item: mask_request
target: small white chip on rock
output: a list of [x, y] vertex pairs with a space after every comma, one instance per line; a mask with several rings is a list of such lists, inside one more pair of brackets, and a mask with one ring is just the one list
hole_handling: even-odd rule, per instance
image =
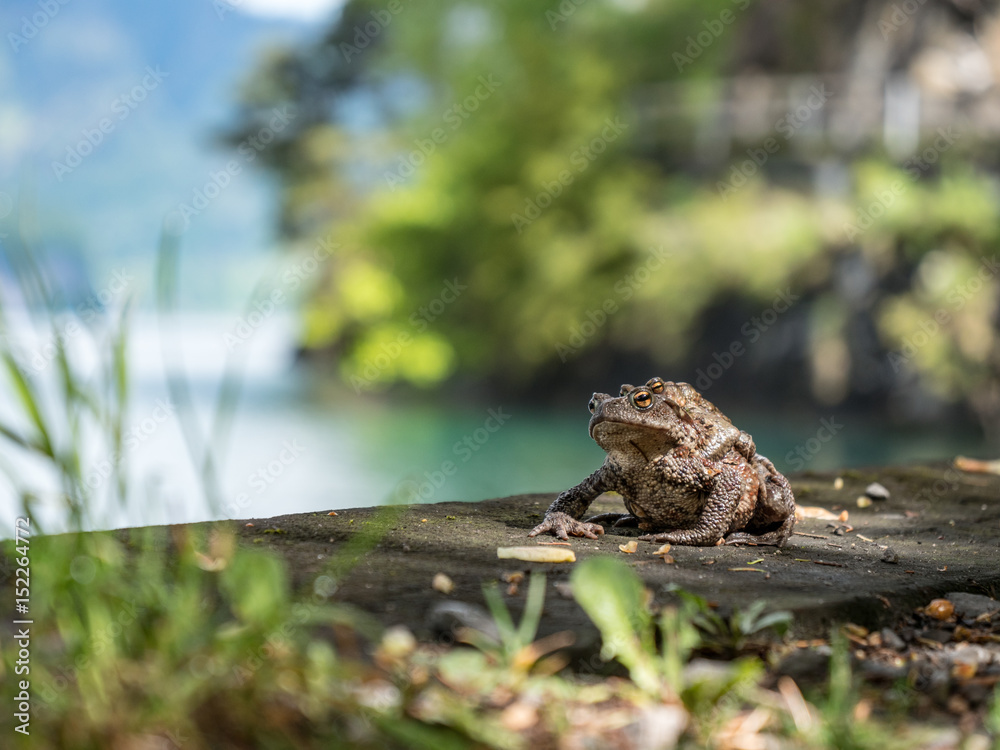
[[623, 545], [619, 545], [619, 549], [623, 552], [628, 554], [632, 554], [636, 552], [638, 547], [638, 542], [635, 540], [630, 540], [627, 544]]
[[864, 495], [874, 500], [887, 500], [890, 496], [889, 490], [879, 483], [873, 482], [866, 487]]
[[662, 556], [666, 555], [670, 552], [671, 548], [671, 544], [667, 543], [658, 548], [654, 553], [653, 552], [654, 556]]
[[453, 592], [455, 584], [452, 579], [444, 573], [438, 572], [434, 577], [432, 583], [432, 587], [439, 592], [447, 595]]
[[835, 490], [839, 490], [843, 489], [844, 485], [844, 481], [842, 477], [836, 477], [833, 483], [833, 487]]
[[861, 508], [865, 508], [871, 506], [873, 501], [870, 497], [864, 496], [859, 496], [856, 501], [857, 507]]
[[534, 546], [536, 547], [497, 547], [497, 557], [501, 559], [515, 559], [530, 562], [548, 563], [575, 562], [576, 560], [573, 550], [561, 547]]

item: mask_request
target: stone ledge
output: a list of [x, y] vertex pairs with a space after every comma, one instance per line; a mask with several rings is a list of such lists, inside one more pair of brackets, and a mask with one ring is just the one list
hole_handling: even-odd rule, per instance
[[[766, 547], [673, 547], [673, 565], [651, 555], [658, 545], [640, 541], [636, 554], [622, 554], [618, 546], [639, 533], [633, 529], [611, 530], [598, 540], [572, 539], [577, 561], [599, 554], [614, 555], [633, 564], [660, 603], [670, 598], [665, 588], [672, 583], [717, 603], [721, 609], [744, 608], [757, 599], [766, 599], [770, 609], [789, 609], [796, 615], [793, 631], [800, 636], [825, 635], [833, 622], [852, 621], [869, 627], [889, 625], [901, 614], [951, 590], [995, 595], [1000, 589], [1000, 476], [962, 473], [942, 463], [790, 476], [799, 505], [849, 510], [851, 531], [839, 537], [825, 520], [805, 519], [796, 524], [796, 533], [782, 550]], [[449, 502], [405, 507], [379, 534], [375, 548], [360, 557], [332, 598], [361, 607], [386, 625], [404, 624], [423, 638], [430, 637], [430, 613], [435, 604], [449, 600], [482, 606], [482, 586], [514, 571], [545, 571], [549, 580], [541, 635], [565, 629], [592, 634], [589, 621], [573, 600], [559, 593], [574, 564], [538, 564], [496, 559], [496, 547], [534, 545], [543, 540], [525, 536], [555, 496], [549, 492], [478, 502]], [[310, 587], [335, 553], [364, 530], [376, 531], [385, 521], [378, 508], [357, 508], [328, 516], [325, 511], [232, 522], [242, 542], [276, 551], [288, 560], [296, 590]], [[858, 509], [856, 499], [873, 480], [889, 489], [890, 498]], [[448, 596], [430, 586], [436, 573], [445, 573], [456, 585]], [[622, 509], [619, 498], [604, 495], [592, 508], [593, 513]], [[513, 611], [520, 612], [525, 586], [507, 600]], [[890, 546], [899, 562], [884, 562], [885, 546]], [[844, 479], [842, 490], [833, 489], [836, 475]]]

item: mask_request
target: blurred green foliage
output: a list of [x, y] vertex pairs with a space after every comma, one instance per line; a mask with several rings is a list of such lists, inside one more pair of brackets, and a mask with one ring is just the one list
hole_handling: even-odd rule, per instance
[[[544, 655], [572, 643], [572, 633], [559, 633], [533, 641], [545, 592], [545, 575], [532, 575], [520, 625], [515, 627], [505, 600], [495, 589], [489, 598], [500, 639], [467, 629], [457, 635], [477, 648], [420, 644], [404, 626], [383, 629], [364, 614], [327, 598], [351, 569], [350, 554], [340, 550], [311, 590], [291, 594], [285, 565], [278, 557], [240, 546], [231, 531], [219, 525], [209, 529], [185, 526], [30, 538], [25, 544], [32, 571], [30, 673], [16, 672], [20, 646], [9, 638], [0, 643], [0, 696], [13, 707], [21, 679], [29, 678], [32, 695], [30, 733], [17, 739], [19, 748], [108, 748], [151, 747], [218, 748], [519, 748], [541, 746], [649, 747], [643, 739], [655, 726], [661, 747], [724, 746], [734, 736], [796, 748], [852, 747], [857, 748], [921, 747], [935, 735], [924, 726], [894, 726], [882, 718], [858, 717], [859, 698], [843, 638], [834, 652], [829, 687], [805, 701], [792, 682], [777, 693], [761, 686], [765, 663], [755, 655], [708, 667], [694, 656], [708, 646], [696, 621], [717, 616], [702, 602], [683, 598], [680, 608], [662, 607], [657, 618], [639, 576], [617, 558], [594, 558], [579, 564], [572, 572], [573, 593], [601, 631], [603, 650], [573, 672], [561, 654]], [[602, 677], [607, 659], [619, 659], [632, 678]], [[10, 736], [20, 721], [8, 710], [0, 718], [0, 730]], [[0, 560], [21, 554], [9, 540], [0, 545]]]
[[[930, 394], [946, 402], [966, 402], [990, 425], [1000, 416], [1000, 349], [996, 268], [959, 307], [951, 298], [996, 252], [998, 208], [995, 179], [970, 166], [982, 145], [969, 135], [935, 155], [933, 167], [896, 165], [875, 145], [847, 154], [820, 145], [808, 153], [808, 136], [779, 128], [749, 143], [727, 141], [706, 159], [695, 146], [715, 125], [713, 107], [725, 79], [754, 70], [753, 35], [765, 27], [781, 47], [768, 56], [771, 76], [828, 73], [850, 62], [851, 21], [832, 22], [833, 3], [820, 3], [812, 20], [793, 8], [770, 10], [742, 1], [646, 3], [479, 4], [450, 0], [425, 6], [353, 0], [321, 41], [305, 49], [271, 53], [245, 86], [242, 137], [258, 128], [274, 107], [295, 104], [297, 119], [260, 158], [283, 181], [282, 230], [295, 243], [330, 234], [340, 245], [328, 276], [316, 284], [305, 311], [303, 343], [335, 354], [342, 374], [359, 391], [401, 381], [429, 387], [455, 374], [525, 387], [540, 379], [564, 377], [574, 359], [632, 357], [676, 369], [701, 338], [725, 349], [736, 331], [705, 330], [710, 313], [717, 308], [761, 309], [782, 289], [794, 289], [806, 330], [779, 369], [796, 368], [814, 397], [827, 403], [908, 383], [917, 374]], [[826, 161], [844, 167], [843, 189], [819, 190], [783, 175], [782, 168]], [[741, 181], [734, 171], [769, 138], [778, 144], [771, 161]], [[852, 262], [873, 276], [873, 288], [844, 288]], [[924, 346], [921, 324], [942, 308], [948, 317]], [[648, 115], [659, 106], [675, 112], [667, 124]], [[444, 293], [448, 281], [464, 287], [458, 296]], [[859, 325], [872, 331], [872, 343], [855, 335]]]

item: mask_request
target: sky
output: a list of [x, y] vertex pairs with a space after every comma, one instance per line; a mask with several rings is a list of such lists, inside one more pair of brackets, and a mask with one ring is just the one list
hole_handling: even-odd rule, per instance
[[188, 222], [182, 237], [182, 296], [191, 309], [230, 307], [240, 304], [274, 254], [274, 184], [248, 164], [227, 179], [225, 167], [237, 154], [216, 141], [232, 120], [240, 86], [251, 74], [261, 53], [276, 45], [303, 43], [317, 36], [338, 12], [343, 0], [179, 0], [173, 3], [134, 3], [123, 0], [3, 0], [0, 13], [0, 242], [24, 206], [33, 206], [42, 243], [64, 271], [67, 286], [98, 290], [123, 269], [137, 280], [139, 305], [148, 304], [152, 260], [164, 218], [183, 204], [192, 205], [198, 192], [219, 193]]

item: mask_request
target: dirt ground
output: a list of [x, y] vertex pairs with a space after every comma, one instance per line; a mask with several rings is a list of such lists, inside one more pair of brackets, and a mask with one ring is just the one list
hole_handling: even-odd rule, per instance
[[[956, 590], [996, 596], [1000, 591], [1000, 476], [967, 473], [943, 464], [799, 474], [790, 477], [799, 507], [821, 507], [838, 515], [847, 510], [847, 520], [808, 518], [798, 521], [795, 534], [784, 548], [737, 546], [705, 548], [673, 546], [670, 565], [652, 554], [659, 545], [642, 541], [631, 555], [618, 548], [640, 533], [633, 529], [609, 529], [599, 540], [573, 539], [570, 546], [579, 561], [594, 555], [617, 555], [633, 565], [661, 604], [672, 596], [667, 589], [672, 583], [717, 603], [723, 612], [764, 598], [770, 609], [790, 609], [796, 617], [792, 632], [799, 637], [828, 635], [831, 623], [849, 621], [871, 628], [892, 625], [934, 597]], [[276, 551], [288, 560], [297, 591], [338, 582], [331, 599], [356, 604], [386, 625], [405, 624], [420, 637], [429, 638], [439, 623], [443, 603], [482, 606], [482, 586], [519, 572], [544, 571], [549, 582], [541, 634], [568, 629], [597, 636], [565, 587], [574, 563], [544, 564], [497, 559], [497, 548], [556, 541], [551, 537], [528, 539], [527, 532], [539, 521], [554, 494], [531, 494], [473, 503], [448, 502], [393, 509], [361, 508], [329, 514], [325, 511], [232, 522], [243, 543]], [[872, 481], [887, 488], [890, 497], [859, 508], [858, 501]], [[620, 498], [605, 495], [591, 508], [593, 513], [622, 509]], [[455, 584], [448, 594], [434, 588], [431, 582], [441, 572]], [[511, 609], [518, 613], [524, 598], [524, 586], [506, 598]]]

